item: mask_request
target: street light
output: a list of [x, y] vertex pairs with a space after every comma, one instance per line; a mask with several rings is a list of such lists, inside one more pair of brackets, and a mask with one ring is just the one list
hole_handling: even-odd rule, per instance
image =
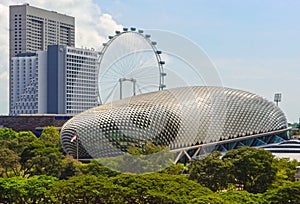
[[278, 102], [282, 102], [281, 101], [282, 94], [280, 93], [275, 93], [274, 98], [274, 103], [275, 101], [277, 106], [278, 106]]

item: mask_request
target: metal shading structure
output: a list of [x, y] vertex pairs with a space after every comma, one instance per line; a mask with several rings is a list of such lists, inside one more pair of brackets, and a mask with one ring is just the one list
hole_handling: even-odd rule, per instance
[[160, 91], [152, 93], [143, 94], [96, 107], [79, 114], [68, 121], [61, 130], [61, 140], [65, 151], [75, 157], [77, 150], [77, 143], [71, 141], [72, 136], [77, 133], [79, 141], [79, 159], [111, 157], [124, 154], [130, 146], [138, 146], [148, 141], [159, 145], [168, 146], [172, 152], [177, 154], [174, 162], [189, 160], [202, 154], [208, 147], [212, 150], [227, 151], [242, 146], [256, 146], [274, 143], [288, 138], [287, 131], [288, 131], [287, 120], [283, 112], [273, 103], [257, 95], [244, 91], [220, 87], [206, 87], [185, 87]]
[[167, 86], [164, 83], [164, 78], [166, 74], [163, 69], [164, 61], [162, 61], [161, 56], [162, 52], [156, 48], [157, 43], [150, 40], [151, 36], [148, 34], [144, 34], [143, 30], [136, 30], [136, 28], [123, 28], [123, 31], [116, 31], [114, 36], [109, 36], [109, 41], [103, 44], [103, 48], [100, 53], [98, 76], [98, 80], [99, 100], [101, 104], [104, 104], [124, 98], [133, 96], [138, 94], [162, 90]]

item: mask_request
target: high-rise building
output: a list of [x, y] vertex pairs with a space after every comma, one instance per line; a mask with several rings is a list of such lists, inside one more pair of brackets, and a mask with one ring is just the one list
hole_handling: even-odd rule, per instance
[[10, 57], [12, 57], [19, 53], [34, 52], [40, 50], [46, 50], [48, 45], [55, 45], [55, 44], [71, 46], [75, 47], [75, 18], [73, 17], [58, 13], [54, 11], [49, 11], [31, 6], [28, 4], [24, 4], [22, 5], [14, 5], [10, 6], [9, 31], [9, 45]]
[[99, 105], [98, 101], [97, 86], [97, 73], [99, 53], [93, 50], [83, 49], [59, 45], [50, 45], [46, 51], [38, 51], [34, 53], [23, 53], [11, 58], [11, 99], [10, 103], [11, 108], [10, 115], [27, 114], [77, 114], [85, 110]]
[[99, 52], [91, 50], [58, 45], [49, 46], [47, 53], [47, 95], [47, 113], [77, 114], [85, 110], [99, 105], [98, 100], [97, 77], [98, 64]]
[[[14, 5], [10, 6], [9, 29], [9, 63], [10, 81], [9, 88], [10, 92], [9, 113], [12, 114], [18, 110], [16, 109], [22, 108], [18, 111], [24, 110], [20, 102], [25, 100], [17, 97], [25, 97], [23, 94], [27, 93], [26, 97], [33, 97], [37, 97], [38, 93], [34, 96], [29, 94], [30, 93], [29, 88], [33, 83], [38, 83], [40, 76], [35, 76], [35, 72], [37, 72], [36, 63], [38, 55], [36, 51], [43, 51], [47, 50], [48, 45], [64, 45], [74, 47], [75, 45], [75, 18], [73, 17], [58, 13], [54, 11], [49, 11], [31, 6], [27, 3], [22, 5]], [[29, 106], [27, 102], [26, 103], [29, 112], [43, 112], [44, 108], [40, 109], [35, 105], [35, 102]], [[36, 56], [29, 57], [28, 55], [23, 53], [36, 53]], [[24, 55], [17, 55], [21, 53]], [[18, 56], [18, 57], [13, 59], [12, 58]], [[35, 79], [34, 77], [39, 77]]]

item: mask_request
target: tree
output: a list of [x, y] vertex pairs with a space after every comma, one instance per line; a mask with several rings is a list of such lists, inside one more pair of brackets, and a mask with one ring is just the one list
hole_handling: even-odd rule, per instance
[[248, 204], [262, 204], [267, 203], [266, 199], [264, 198], [263, 194], [253, 194], [246, 191], [240, 191], [232, 190], [230, 191], [219, 193], [219, 196], [231, 204], [241, 204], [239, 203]]
[[62, 179], [68, 179], [74, 176], [77, 176], [82, 174], [81, 169], [82, 163], [76, 160], [72, 157], [71, 156], [67, 156], [65, 157], [64, 157], [61, 163], [61, 170], [59, 178]]
[[286, 203], [295, 204], [299, 204], [300, 198], [300, 181], [296, 181], [298, 182], [290, 182], [286, 184], [283, 186], [279, 186], [278, 188], [267, 191], [265, 195], [268, 201], [273, 204], [279, 204]]
[[232, 163], [228, 161], [223, 161], [221, 157], [222, 156], [221, 152], [213, 152], [202, 160], [200, 160], [192, 162], [192, 167], [191, 169], [189, 178], [193, 180], [195, 180], [202, 185], [209, 188], [214, 191], [221, 190], [227, 187], [231, 175], [229, 173], [230, 168], [232, 168]]
[[212, 194], [212, 191], [202, 186], [196, 182], [188, 179], [184, 176], [175, 176], [167, 174], [157, 173], [150, 173], [152, 174], [137, 175], [121, 174], [111, 178], [112, 182], [117, 185], [125, 188], [129, 188], [129, 195], [124, 195], [125, 200], [129, 203], [188, 203], [192, 203], [192, 199], [196, 197], [206, 196], [207, 195]]
[[25, 194], [24, 193], [24, 198], [26, 201], [26, 203], [50, 203], [50, 199], [47, 199], [46, 196], [46, 192], [50, 190], [55, 183], [56, 183], [58, 179], [55, 177], [43, 175], [41, 176], [34, 176], [27, 179], [23, 179], [25, 182], [23, 186]]
[[13, 139], [17, 137], [17, 132], [14, 131], [10, 128], [0, 128], [0, 140], [9, 140]]
[[120, 187], [122, 186], [113, 185], [109, 178], [101, 176], [97, 177], [93, 175], [82, 175], [73, 177], [68, 180], [61, 180], [55, 183], [51, 190], [47, 192], [47, 197], [51, 198], [51, 203], [82, 203], [86, 204], [91, 203], [126, 203], [124, 200], [124, 195], [123, 193], [126, 188]]
[[15, 140], [17, 137], [17, 132], [16, 132], [9, 128], [0, 128], [0, 148], [6, 147], [12, 150], [15, 150], [16, 145], [17, 147], [17, 142]]
[[118, 172], [110, 169], [104, 166], [99, 162], [97, 160], [93, 160], [86, 164], [81, 164], [80, 168], [83, 173], [85, 174], [89, 174], [99, 176], [106, 176], [110, 177], [115, 176], [119, 174]]
[[181, 163], [176, 163], [178, 164], [173, 164], [161, 171], [159, 172], [162, 173], [174, 175], [178, 175], [182, 174], [185, 169], [188, 166], [185, 166], [185, 165]]
[[192, 199], [189, 203], [202, 204], [231, 204], [231, 203], [226, 201], [216, 194], [210, 194], [208, 195], [203, 196], [199, 197], [196, 197]]
[[32, 142], [39, 139], [30, 131], [20, 131], [17, 136], [14, 140], [14, 142], [9, 148], [13, 150], [15, 152], [20, 156], [23, 151], [27, 146], [28, 145]]
[[117, 157], [109, 158], [102, 158], [98, 160], [103, 165], [112, 169], [120, 172], [135, 173], [141, 174], [142, 173], [148, 173], [161, 171], [169, 166], [173, 164], [174, 154], [169, 151], [169, 149], [159, 145], [155, 145], [151, 142], [147, 142], [140, 148], [136, 147], [132, 147], [128, 148], [128, 152], [123, 155]]
[[60, 136], [59, 131], [56, 127], [50, 126], [46, 126], [48, 127], [43, 128], [42, 135], [41, 133], [40, 140], [41, 140], [45, 142], [49, 142], [57, 146], [58, 148], [60, 145]]
[[276, 158], [275, 161], [275, 165], [278, 170], [274, 181], [272, 185], [272, 187], [276, 188], [279, 186], [281, 186], [286, 183], [290, 181], [294, 181], [295, 179], [296, 168], [299, 164], [300, 163], [296, 160], [291, 160], [287, 158]]
[[21, 155], [21, 159], [20, 161], [21, 165], [21, 169], [23, 173], [23, 176], [29, 176], [46, 174], [47, 175], [51, 175], [57, 177], [59, 177], [61, 172], [62, 162], [63, 156], [59, 149], [52, 144], [46, 144], [39, 140], [30, 143], [24, 150]]
[[254, 193], [260, 193], [265, 192], [274, 180], [276, 175], [277, 169], [275, 165], [274, 155], [270, 152], [262, 149], [257, 149], [249, 147], [241, 147], [241, 148], [233, 150], [228, 151], [222, 159], [226, 162], [232, 162], [232, 167], [230, 171], [234, 179], [231, 182], [239, 185], [249, 192]]
[[9, 173], [11, 170], [14, 176], [20, 175], [18, 169], [20, 165], [19, 162], [20, 158], [16, 153], [11, 150], [7, 148], [1, 148], [0, 151], [0, 161], [1, 177], [4, 173], [6, 177], [10, 177], [11, 176]]
[[26, 180], [23, 179], [19, 177], [13, 177], [11, 178], [0, 178], [0, 197], [1, 203], [3, 200], [3, 203], [25, 203], [26, 192], [24, 188], [25, 182]]

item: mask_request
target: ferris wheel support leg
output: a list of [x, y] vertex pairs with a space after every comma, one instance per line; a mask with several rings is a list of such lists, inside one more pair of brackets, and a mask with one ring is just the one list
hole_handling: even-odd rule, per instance
[[120, 101], [122, 98], [122, 79], [119, 79], [120, 87]]
[[136, 93], [136, 81], [137, 80], [133, 79], [133, 94], [135, 97]]

